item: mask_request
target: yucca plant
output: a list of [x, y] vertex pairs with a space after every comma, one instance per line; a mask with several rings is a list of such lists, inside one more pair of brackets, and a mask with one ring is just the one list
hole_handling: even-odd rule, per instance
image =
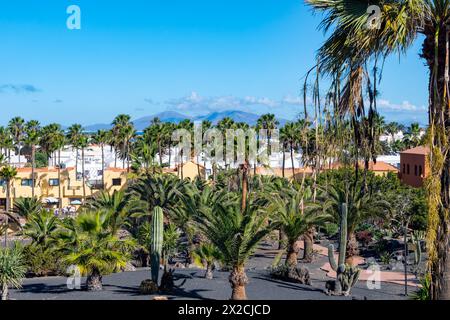
[[1, 296], [1, 300], [8, 300], [8, 291], [9, 287], [17, 288], [21, 287], [22, 280], [25, 276], [26, 269], [24, 263], [22, 255], [22, 250], [19, 245], [15, 244], [12, 248], [4, 247], [6, 248], [0, 248], [0, 287], [2, 292]]

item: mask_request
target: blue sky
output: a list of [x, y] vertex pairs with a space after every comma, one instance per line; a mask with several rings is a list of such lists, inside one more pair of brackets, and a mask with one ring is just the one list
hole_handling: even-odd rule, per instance
[[[300, 112], [299, 97], [303, 76], [314, 63], [315, 53], [325, 38], [323, 32], [316, 30], [322, 16], [313, 14], [302, 0], [170, 0], [131, 0], [125, 1], [83, 0], [0, 1], [0, 25], [2, 37], [2, 47], [0, 51], [0, 125], [5, 124], [11, 117], [19, 115], [27, 119], [37, 119], [43, 123], [56, 122], [66, 125], [76, 122], [84, 124], [109, 123], [118, 113], [127, 113], [136, 118], [168, 110], [194, 115], [229, 109], [243, 110], [260, 114], [271, 111], [281, 118], [292, 119]], [[385, 65], [380, 92], [379, 109], [388, 119], [408, 123], [414, 120], [426, 125], [427, 81], [427, 70], [419, 58], [420, 40], [403, 57], [390, 57]], [[81, 8], [81, 30], [69, 30], [66, 26], [66, 8], [74, 3]]]

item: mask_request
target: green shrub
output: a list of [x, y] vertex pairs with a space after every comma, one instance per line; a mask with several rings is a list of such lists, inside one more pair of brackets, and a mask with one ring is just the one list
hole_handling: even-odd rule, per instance
[[40, 277], [62, 275], [65, 273], [65, 264], [61, 260], [59, 254], [53, 250], [43, 248], [42, 246], [30, 244], [24, 247], [23, 254], [28, 277]]
[[334, 223], [327, 223], [324, 227], [324, 232], [327, 237], [331, 237], [337, 234], [339, 229], [338, 225]]

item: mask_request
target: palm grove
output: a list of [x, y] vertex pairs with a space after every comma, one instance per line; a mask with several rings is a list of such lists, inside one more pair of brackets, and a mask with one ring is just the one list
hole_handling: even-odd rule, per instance
[[[41, 127], [37, 121], [26, 122], [20, 118], [12, 119], [7, 128], [0, 128], [2, 163], [0, 174], [8, 191], [16, 173], [8, 161], [12, 150], [30, 167], [45, 166], [48, 155], [55, 155], [53, 165], [59, 168], [58, 156], [65, 145], [70, 145], [78, 151], [82, 159], [76, 166], [84, 167], [84, 151], [91, 142], [116, 151], [116, 160], [129, 170], [129, 178], [124, 190], [111, 194], [104, 190], [90, 198], [85, 198], [76, 218], [58, 218], [35, 198], [14, 198], [12, 211], [1, 212], [15, 222], [20, 215], [28, 222], [18, 233], [32, 242], [26, 245], [16, 244], [11, 248], [2, 249], [0, 257], [0, 279], [4, 299], [8, 297], [8, 287], [18, 287], [23, 276], [41, 276], [65, 273], [68, 265], [77, 265], [87, 277], [86, 290], [102, 290], [102, 275], [127, 269], [132, 264], [152, 267], [152, 281], [143, 281], [144, 290], [147, 283], [161, 291], [170, 288], [171, 266], [181, 259], [189, 266], [195, 263], [206, 267], [205, 277], [212, 278], [215, 265], [228, 270], [233, 299], [246, 299], [245, 288], [249, 281], [244, 267], [260, 243], [276, 238], [280, 252], [272, 266], [272, 276], [295, 277], [305, 270], [296, 266], [299, 259], [306, 264], [314, 259], [313, 238], [319, 234], [333, 240], [339, 234], [344, 235], [344, 242], [339, 242], [343, 256], [341, 277], [357, 279], [351, 258], [359, 253], [359, 243], [370, 241], [377, 243], [379, 258], [386, 254], [386, 238], [401, 237], [404, 230], [398, 224], [405, 212], [394, 209], [407, 198], [408, 223], [405, 236], [412, 239], [412, 232], [426, 230], [426, 207], [423, 191], [402, 186], [396, 176], [377, 177], [365, 166], [359, 167], [360, 160], [366, 163], [378, 154], [395, 152], [421, 143], [419, 125], [413, 124], [407, 129], [396, 123], [385, 124], [383, 118], [374, 111], [370, 118], [333, 117], [332, 109], [326, 106], [322, 110], [316, 109], [312, 117], [305, 112], [304, 116], [280, 128], [280, 142], [284, 151], [282, 177], [259, 176], [246, 162], [237, 168], [213, 166], [213, 173], [208, 179], [200, 174], [194, 181], [163, 173], [163, 154], [171, 160], [174, 143], [171, 138], [172, 131], [178, 128], [193, 131], [193, 123], [188, 120], [176, 124], [160, 122], [156, 117], [141, 134], [137, 134], [129, 115], [119, 115], [113, 121], [111, 130], [88, 134], [77, 123], [64, 130], [57, 123]], [[314, 169], [311, 175], [285, 177], [287, 160], [294, 171], [293, 152], [302, 154], [303, 165]], [[215, 127], [223, 133], [228, 129], [248, 129], [249, 125], [224, 118], [215, 125], [205, 121], [202, 130]], [[270, 131], [280, 126], [274, 115], [262, 115], [255, 127], [269, 130], [267, 139], [271, 139]], [[400, 129], [407, 133], [404, 139], [387, 144], [379, 141], [381, 133], [394, 134]], [[331, 159], [342, 164], [342, 170], [326, 170]], [[304, 240], [304, 254], [300, 258], [298, 242]], [[157, 271], [161, 262], [165, 267], [160, 282]], [[351, 287], [342, 292], [349, 294]], [[343, 216], [342, 207], [347, 208]]]

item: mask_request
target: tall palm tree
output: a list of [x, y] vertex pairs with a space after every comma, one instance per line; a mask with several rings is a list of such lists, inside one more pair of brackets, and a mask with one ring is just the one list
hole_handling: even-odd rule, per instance
[[[224, 150], [226, 150], [226, 131], [233, 128], [235, 123], [233, 119], [229, 117], [225, 117], [219, 121], [216, 126], [217, 128], [222, 134], [224, 142]], [[225, 157], [225, 161], [224, 163], [226, 169], [227, 167], [227, 157]]]
[[109, 138], [108, 131], [104, 130], [98, 130], [96, 134], [93, 137], [93, 142], [97, 143], [101, 148], [102, 166], [102, 189], [105, 190], [105, 158], [104, 149], [107, 144], [109, 140]]
[[245, 300], [247, 297], [245, 288], [248, 283], [248, 279], [245, 270], [246, 262], [253, 253], [260, 241], [272, 231], [273, 226], [268, 226], [266, 222], [269, 214], [267, 210], [263, 210], [257, 205], [250, 203], [246, 206], [244, 211], [242, 211], [241, 204], [238, 197], [230, 195], [229, 199], [220, 203], [214, 203], [208, 208], [204, 208], [198, 211], [198, 215], [194, 217], [200, 231], [220, 252], [223, 258], [225, 264], [231, 267], [229, 279], [232, 290], [231, 300]]
[[400, 125], [396, 122], [389, 122], [385, 127], [385, 132], [391, 136], [392, 140], [391, 144], [395, 142], [395, 136], [400, 130]]
[[35, 180], [36, 156], [36, 147], [39, 143], [40, 139], [40, 125], [38, 121], [34, 120], [30, 120], [30, 121], [26, 123], [25, 128], [26, 136], [24, 140], [25, 145], [29, 146], [31, 149], [32, 172], [32, 197], [36, 196], [35, 195], [35, 186], [36, 178]]
[[[9, 222], [9, 214], [11, 207], [11, 184], [14, 179], [17, 175], [17, 170], [13, 167], [6, 165], [7, 166], [3, 166], [0, 170], [0, 178], [4, 180], [6, 185], [6, 226], [8, 226]], [[7, 237], [8, 233], [6, 229], [5, 236], [5, 247], [7, 244]]]
[[326, 12], [321, 26], [326, 30], [334, 30], [319, 52], [319, 59], [323, 73], [334, 74], [336, 70], [342, 70], [342, 66], [350, 66], [361, 75], [365, 62], [371, 59], [376, 63], [378, 57], [384, 57], [395, 52], [405, 52], [420, 34], [424, 35], [421, 57], [425, 60], [430, 75], [427, 87], [429, 91], [429, 119], [430, 133], [428, 141], [431, 151], [430, 163], [431, 173], [428, 185], [430, 210], [428, 239], [430, 251], [429, 258], [429, 269], [431, 277], [431, 295], [433, 299], [450, 299], [450, 286], [449, 281], [450, 263], [449, 226], [447, 218], [450, 206], [450, 160], [448, 132], [450, 128], [450, 114], [445, 111], [449, 105], [448, 88], [449, 75], [448, 58], [448, 37], [450, 13], [450, 0], [387, 1], [381, 0], [372, 1], [371, 5], [378, 5], [381, 14], [374, 25], [372, 21], [368, 21], [367, 4], [356, 0], [306, 0], [315, 10]]
[[113, 126], [112, 131], [114, 138], [114, 145], [116, 149], [116, 152], [119, 151], [123, 162], [123, 168], [125, 168], [125, 163], [128, 159], [129, 162], [130, 147], [131, 141], [135, 134], [135, 130], [130, 116], [125, 114], [120, 114], [113, 120], [112, 124]]
[[0, 150], [3, 155], [4, 153], [5, 158], [7, 158], [9, 164], [10, 160], [10, 151], [14, 149], [14, 142], [10, 132], [8, 128], [2, 127], [0, 127]]
[[66, 140], [64, 132], [59, 124], [52, 123], [42, 128], [41, 133], [41, 140], [40, 138], [41, 149], [47, 153], [47, 155], [54, 154], [55, 162], [55, 166], [57, 167], [58, 175], [58, 190], [59, 206], [60, 210], [62, 207], [61, 170], [61, 149], [64, 147]]
[[83, 129], [82, 125], [78, 124], [72, 124], [67, 130], [67, 134], [66, 136], [67, 140], [75, 150], [76, 154], [75, 161], [75, 171], [77, 177], [78, 175], [78, 154], [80, 147], [80, 140], [83, 134]]
[[268, 154], [271, 155], [271, 140], [274, 130], [277, 129], [278, 124], [279, 126], [279, 121], [276, 119], [274, 114], [265, 114], [260, 117], [257, 121], [257, 125], [259, 128], [267, 130], [267, 146]]
[[86, 184], [85, 165], [85, 150], [89, 145], [89, 136], [82, 134], [79, 139], [78, 145], [81, 150], [81, 154], [82, 178], [83, 201], [84, 204], [86, 200]]
[[419, 123], [411, 123], [409, 127], [407, 127], [406, 135], [405, 135], [404, 139], [404, 143], [408, 145], [409, 148], [417, 147], [421, 142], [421, 131]]
[[296, 178], [295, 177], [294, 153], [294, 150], [296, 146], [298, 140], [299, 132], [298, 128], [299, 129], [297, 124], [293, 122], [288, 122], [290, 123], [286, 123], [283, 129], [283, 134], [285, 141], [289, 147], [290, 151], [291, 166], [292, 172], [292, 179]]
[[25, 121], [23, 118], [19, 117], [13, 117], [9, 122], [8, 127], [12, 135], [15, 145], [15, 150], [17, 151], [19, 166], [21, 162], [21, 146], [25, 130]]

